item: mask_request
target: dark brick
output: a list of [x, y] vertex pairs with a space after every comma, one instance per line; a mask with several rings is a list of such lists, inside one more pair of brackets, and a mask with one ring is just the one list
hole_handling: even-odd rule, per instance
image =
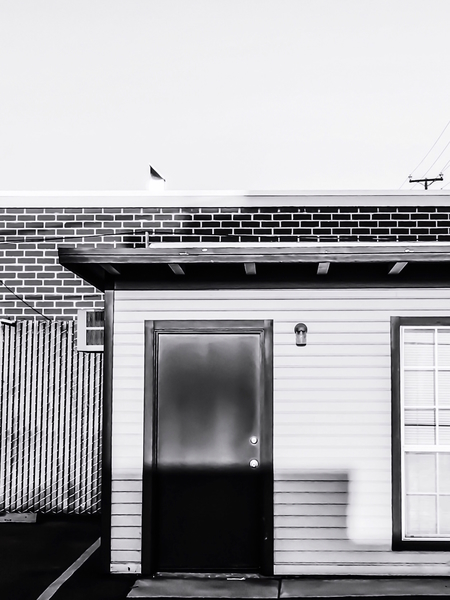
[[217, 227], [219, 228], [214, 228], [213, 233], [217, 235], [227, 235], [225, 236], [231, 235], [233, 234], [235, 230], [231, 228], [221, 228]]
[[413, 234], [422, 234], [422, 235], [431, 233], [429, 232], [431, 231], [427, 228], [423, 228], [414, 227], [410, 228], [410, 233]]
[[119, 214], [114, 216], [115, 221], [120, 221], [127, 222], [132, 221], [134, 220], [134, 216], [132, 215]]
[[218, 213], [220, 212], [218, 207], [200, 207], [199, 211], [202, 213], [209, 213], [213, 214]]
[[436, 226], [436, 221], [428, 220], [430, 221], [417, 221], [416, 225], [419, 227], [426, 227], [429, 229], [430, 227], [434, 227], [433, 228]]
[[219, 213], [230, 214], [237, 213], [238, 211], [239, 210], [235, 207], [219, 207]]
[[247, 220], [243, 221], [240, 221], [242, 222], [238, 225], [236, 225], [236, 229], [239, 230], [239, 227], [248, 227], [253, 229], [256, 225], [257, 224], [253, 221]]
[[254, 214], [252, 217], [255, 222], [267, 221], [272, 222], [272, 215], [269, 213], [261, 213], [257, 214]]
[[123, 207], [121, 210], [122, 213], [127, 214], [135, 214], [135, 215], [143, 213], [141, 208], [131, 207]]
[[251, 235], [253, 231], [252, 228], [240, 227], [232, 230], [232, 233], [228, 235]]
[[421, 234], [417, 235], [417, 240], [420, 241], [435, 241], [436, 239], [436, 237], [437, 236], [428, 234], [429, 235], [424, 234]]
[[181, 242], [181, 236], [163, 236], [162, 238], [162, 242]]
[[200, 242], [200, 236], [196, 235], [181, 235], [180, 237], [180, 241], [185, 242]]
[[309, 227], [295, 227], [292, 229], [292, 233], [298, 235], [307, 235], [312, 234], [313, 230]]

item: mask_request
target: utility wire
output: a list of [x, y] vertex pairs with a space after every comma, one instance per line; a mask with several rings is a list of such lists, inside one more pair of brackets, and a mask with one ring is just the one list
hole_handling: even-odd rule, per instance
[[450, 165], [450, 159], [449, 159], [442, 169], [440, 171], [442, 174]]
[[[413, 170], [410, 174], [412, 175], [417, 169], [425, 160], [429, 155], [436, 145], [450, 124], [450, 120], [448, 122], [428, 152]], [[403, 182], [399, 188], [400, 190], [409, 178], [409, 175]]]
[[1, 280], [0, 279], [0, 283], [14, 296], [20, 301], [30, 308], [32, 310], [50, 322], [53, 320], [51, 319], [35, 308], [25, 300], [25, 299], [18, 295], [8, 286]]
[[436, 159], [425, 173], [424, 176], [426, 176], [431, 169], [442, 155], [450, 144], [450, 140], [446, 145], [442, 151]]

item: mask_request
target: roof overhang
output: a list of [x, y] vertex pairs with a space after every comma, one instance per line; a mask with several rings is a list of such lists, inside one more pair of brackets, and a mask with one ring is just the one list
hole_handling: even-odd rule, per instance
[[233, 287], [272, 283], [280, 287], [285, 283], [291, 285], [339, 284], [360, 283], [367, 286], [371, 282], [381, 285], [410, 284], [450, 285], [450, 270], [446, 263], [450, 263], [450, 243], [375, 243], [369, 244], [357, 243], [345, 245], [336, 243], [274, 244], [199, 245], [194, 247], [185, 245], [153, 245], [147, 248], [59, 248], [59, 262], [66, 268], [101, 290], [113, 287], [125, 287], [138, 283], [158, 286], [181, 287], [187, 285], [222, 285], [233, 284]]

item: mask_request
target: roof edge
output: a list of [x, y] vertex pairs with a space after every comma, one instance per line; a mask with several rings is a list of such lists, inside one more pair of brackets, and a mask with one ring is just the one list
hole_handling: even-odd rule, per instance
[[87, 207], [91, 208], [116, 207], [138, 208], [144, 207], [243, 207], [286, 206], [414, 206], [450, 206], [450, 190], [406, 191], [401, 190], [391, 191], [376, 190], [322, 191], [228, 191], [167, 191], [156, 193], [145, 191], [25, 191], [0, 191], [0, 208], [6, 208]]

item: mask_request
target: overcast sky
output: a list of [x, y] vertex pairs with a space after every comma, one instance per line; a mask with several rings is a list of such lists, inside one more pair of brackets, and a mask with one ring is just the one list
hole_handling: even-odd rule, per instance
[[[299, 190], [398, 189], [429, 150], [450, 120], [450, 0], [0, 0], [0, 190], [145, 190], [149, 163], [167, 179], [167, 189]], [[444, 149], [428, 176], [437, 175], [450, 159], [450, 125], [414, 175], [423, 175]], [[450, 182], [450, 167], [443, 184], [434, 184], [436, 190]]]

